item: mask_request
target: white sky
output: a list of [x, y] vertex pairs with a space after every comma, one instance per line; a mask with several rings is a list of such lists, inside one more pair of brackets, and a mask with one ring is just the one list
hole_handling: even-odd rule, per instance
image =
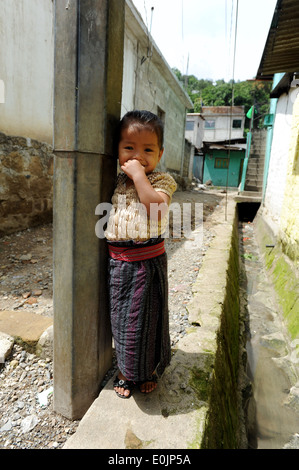
[[[183, 73], [193, 74], [198, 78], [211, 79], [215, 80], [223, 78], [227, 81], [233, 78], [237, 81], [254, 78], [258, 70], [277, 0], [238, 0], [238, 18], [236, 30], [236, 20], [237, 0], [132, 0], [150, 30], [154, 40], [170, 67], [176, 67]], [[233, 66], [235, 30], [237, 34], [235, 68]]]

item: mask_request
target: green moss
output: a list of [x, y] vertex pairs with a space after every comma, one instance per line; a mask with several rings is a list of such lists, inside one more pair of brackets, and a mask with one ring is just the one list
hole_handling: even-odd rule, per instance
[[205, 370], [195, 367], [194, 366], [191, 370], [190, 386], [193, 388], [199, 400], [203, 401], [207, 401], [209, 397], [210, 388], [211, 386], [210, 377], [211, 373], [208, 367], [208, 370]]
[[236, 221], [235, 223], [231, 243], [231, 247], [227, 272], [226, 287], [226, 295], [222, 306], [221, 319], [221, 324], [217, 334], [217, 349], [214, 366], [214, 370], [211, 382], [209, 394], [209, 407], [204, 434], [202, 438], [201, 448], [212, 449], [229, 449], [238, 448], [239, 442], [240, 418], [238, 410], [238, 384], [239, 362], [240, 338], [240, 323], [239, 316], [240, 312], [239, 281], [240, 272], [239, 267], [238, 235]]
[[277, 300], [280, 306], [289, 332], [292, 339], [299, 338], [299, 282], [296, 275], [292, 260], [293, 257], [287, 258], [286, 251], [286, 246], [274, 241], [275, 246], [272, 248], [273, 240], [268, 233], [262, 219], [260, 219], [257, 225], [257, 229], [259, 237], [259, 243], [264, 255], [265, 264], [273, 284], [277, 296]]

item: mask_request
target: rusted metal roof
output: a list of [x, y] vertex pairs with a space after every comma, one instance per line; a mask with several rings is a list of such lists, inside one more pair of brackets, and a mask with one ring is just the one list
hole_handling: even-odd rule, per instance
[[202, 109], [202, 114], [232, 114], [244, 114], [244, 106], [203, 106]]
[[256, 79], [272, 79], [274, 73], [285, 72], [295, 72], [299, 71], [299, 11], [298, 0], [278, 0], [275, 9], [271, 25], [257, 74]]

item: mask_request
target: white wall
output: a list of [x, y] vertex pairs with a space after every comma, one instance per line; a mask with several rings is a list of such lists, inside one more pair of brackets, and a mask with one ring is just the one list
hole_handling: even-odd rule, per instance
[[[202, 113], [206, 123], [210, 120], [215, 120], [215, 129], [206, 129], [204, 125], [204, 133], [203, 140], [208, 142], [211, 141], [221, 141], [230, 139], [239, 139], [244, 137], [244, 129], [245, 115], [238, 113], [233, 113], [231, 117], [231, 112], [225, 112], [225, 115], [222, 110], [221, 113], [211, 112], [207, 109], [203, 108], [203, 113]], [[241, 128], [236, 129], [232, 127], [234, 119], [242, 121]], [[217, 110], [218, 106], [214, 108]], [[231, 126], [231, 132], [229, 131]]]
[[288, 94], [284, 94], [278, 99], [275, 119], [273, 131], [273, 136], [270, 159], [266, 191], [264, 202], [263, 215], [275, 234], [278, 234], [280, 217], [284, 194], [287, 170], [288, 157], [290, 141], [292, 119], [293, 105], [294, 100], [293, 98], [292, 91]]
[[186, 119], [186, 125], [188, 121], [189, 122], [194, 122], [193, 130], [188, 130], [186, 127], [185, 134], [185, 138], [191, 142], [195, 147], [199, 149], [201, 148], [203, 143], [204, 127], [204, 120], [201, 116], [200, 114], [194, 113], [188, 113]]
[[20, 135], [26, 137], [35, 138], [52, 144], [53, 127], [52, 116], [53, 81], [54, 67], [53, 61], [54, 47], [53, 26], [52, 22], [53, 6], [52, 0], [1, 0], [0, 29], [0, 80], [3, 80], [5, 90], [3, 103], [0, 102], [0, 131], [10, 135]]
[[[172, 170], [181, 174], [183, 169], [185, 138], [185, 130], [186, 108], [192, 106], [188, 96], [181, 86], [155, 44], [150, 42], [142, 18], [131, 2], [127, 0], [126, 11], [124, 66], [122, 104], [122, 115], [133, 109], [146, 109], [156, 114], [162, 111], [165, 126], [164, 139], [164, 153], [158, 168]], [[150, 44], [150, 54], [148, 48]]]

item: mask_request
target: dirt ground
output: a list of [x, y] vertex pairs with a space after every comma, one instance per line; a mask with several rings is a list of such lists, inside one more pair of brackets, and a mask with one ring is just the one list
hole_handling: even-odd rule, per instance
[[[53, 304], [52, 300], [53, 292], [52, 282], [53, 278], [53, 268], [52, 264], [53, 248], [52, 224], [32, 228], [2, 237], [0, 241], [0, 310], [12, 310], [21, 309], [47, 316], [53, 316]], [[205, 190], [194, 189], [187, 191], [177, 191], [174, 195], [172, 202], [189, 203], [194, 208], [194, 203], [203, 203], [203, 224], [209, 224], [209, 216], [226, 196], [222, 191], [209, 189]]]

